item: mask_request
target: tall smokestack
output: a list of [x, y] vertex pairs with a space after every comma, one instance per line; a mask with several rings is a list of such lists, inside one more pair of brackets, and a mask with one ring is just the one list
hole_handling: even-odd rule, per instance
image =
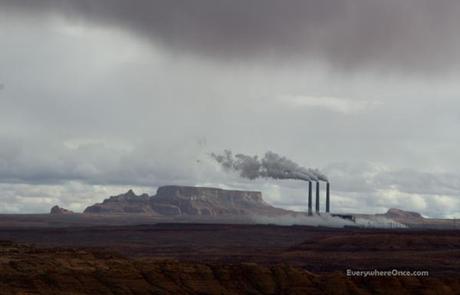
[[308, 181], [308, 215], [311, 216], [312, 214], [312, 182], [310, 181]]
[[316, 213], [319, 214], [320, 208], [320, 183], [318, 180], [316, 183], [316, 201], [315, 206], [316, 204], [315, 209]]
[[330, 184], [328, 181], [326, 184], [326, 213], [329, 213], [330, 211]]

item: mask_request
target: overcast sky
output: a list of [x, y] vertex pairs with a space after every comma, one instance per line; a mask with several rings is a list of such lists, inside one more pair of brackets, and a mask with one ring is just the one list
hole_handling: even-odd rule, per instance
[[77, 211], [108, 196], [134, 188], [137, 193], [154, 193], [158, 186], [170, 184], [216, 186], [225, 188], [261, 190], [272, 205], [305, 211], [305, 184], [298, 181], [246, 180], [225, 172], [209, 157], [209, 153], [230, 149], [235, 152], [261, 155], [270, 150], [286, 156], [305, 167], [318, 168], [330, 177], [332, 192], [332, 210], [336, 212], [382, 212], [392, 207], [415, 211], [431, 217], [460, 217], [460, 136], [458, 130], [460, 123], [460, 2], [453, 0], [321, 0], [136, 0], [0, 0], [0, 184], [0, 213], [46, 212], [55, 204]]

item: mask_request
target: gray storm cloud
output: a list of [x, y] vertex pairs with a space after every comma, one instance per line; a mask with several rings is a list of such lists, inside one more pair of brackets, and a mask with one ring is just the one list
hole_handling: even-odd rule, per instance
[[259, 160], [258, 156], [250, 156], [242, 154], [236, 154], [234, 157], [232, 152], [226, 149], [223, 154], [218, 154], [212, 153], [211, 157], [221, 164], [224, 169], [238, 171], [241, 177], [251, 179], [262, 178], [285, 179], [294, 179], [308, 181], [328, 181], [327, 177], [317, 170], [315, 169], [308, 169], [300, 166], [291, 160], [270, 151], [265, 153], [264, 157]]
[[23, 0], [0, 0], [0, 8], [6, 15], [23, 14], [30, 17], [61, 15], [72, 21], [81, 21], [114, 27], [129, 31], [170, 49], [184, 53], [221, 60], [276, 62], [314, 62], [321, 61], [341, 70], [361, 68], [386, 71], [390, 70], [431, 72], [458, 68], [460, 64], [460, 36], [457, 31], [460, 26], [460, 2], [453, 0], [366, 0], [284, 0], [197, 0], [193, 1], [173, 0], [139, 0], [135, 1], [115, 0], [43, 0], [39, 1]]
[[[261, 189], [268, 201], [276, 205], [304, 207], [304, 185], [295, 180], [278, 187], [268, 180], [246, 181], [257, 176], [263, 157], [233, 156], [244, 172], [244, 179], [235, 179], [216, 172], [215, 162], [206, 151], [222, 151], [225, 146], [233, 146], [235, 150], [261, 150], [268, 146], [287, 151], [291, 160], [312, 154], [311, 162], [334, 181], [335, 208], [343, 207], [343, 212], [376, 212], [390, 206], [417, 210], [429, 216], [459, 215], [460, 177], [456, 163], [460, 162], [459, 141], [457, 134], [459, 101], [458, 72], [448, 72], [460, 68], [460, 1], [438, 0], [162, 0], [0, 0], [0, 82], [4, 87], [0, 94], [0, 212], [13, 212], [9, 207], [27, 208], [23, 212], [35, 212], [39, 205], [47, 211], [51, 205], [41, 200], [46, 196], [86, 205], [97, 200], [81, 201], [80, 196], [106, 197], [105, 187], [133, 186], [152, 187], [168, 184], [223, 186], [236, 189]], [[349, 101], [352, 105], [363, 102], [379, 106], [358, 112], [337, 112], [334, 103], [340, 106]], [[206, 137], [208, 146], [192, 148], [195, 137]], [[270, 168], [284, 178], [282, 171]], [[302, 173], [293, 176], [308, 178]]]

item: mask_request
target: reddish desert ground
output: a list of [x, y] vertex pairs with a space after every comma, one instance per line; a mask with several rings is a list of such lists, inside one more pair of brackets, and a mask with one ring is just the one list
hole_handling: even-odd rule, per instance
[[[1, 228], [0, 239], [6, 241], [1, 244], [1, 260], [0, 293], [5, 294], [377, 294], [459, 294], [460, 284], [460, 231], [397, 229], [388, 230], [366, 229], [337, 229], [299, 226], [198, 224], [159, 224], [155, 225], [71, 227], [59, 228]], [[417, 277], [363, 278], [346, 276], [347, 269], [358, 270], [416, 270], [429, 271], [429, 277]]]

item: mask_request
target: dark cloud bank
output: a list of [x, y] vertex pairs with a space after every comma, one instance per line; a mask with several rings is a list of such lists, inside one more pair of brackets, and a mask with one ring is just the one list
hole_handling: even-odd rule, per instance
[[40, 1], [24, 0], [0, 0], [0, 9], [10, 14], [25, 13], [31, 16], [48, 16], [57, 14], [76, 21], [82, 21], [122, 28], [174, 50], [222, 60], [283, 62], [290, 61], [325, 61], [337, 69], [346, 70], [360, 68], [389, 71], [419, 71], [428, 72], [458, 68], [460, 57], [460, 38], [458, 32], [460, 25], [460, 2], [452, 0], [370, 0], [366, 1], [350, 0], [219, 0], [197, 0], [193, 1], [173, 0], [139, 0], [135, 1], [115, 0], [44, 0]]
[[[174, 144], [184, 137], [205, 135], [213, 146], [202, 148], [207, 152], [229, 148], [252, 154], [265, 149], [273, 149], [294, 158], [312, 161], [301, 165], [319, 167], [330, 177], [336, 209], [353, 211], [365, 207], [375, 212], [375, 208], [394, 206], [421, 211], [436, 216], [458, 213], [459, 177], [454, 163], [459, 159], [456, 131], [458, 120], [457, 107], [458, 88], [442, 80], [436, 89], [429, 74], [441, 75], [460, 68], [460, 2], [444, 0], [196, 0], [192, 1], [166, 0], [0, 0], [0, 26], [4, 32], [0, 83], [5, 83], [5, 89], [0, 94], [0, 121], [5, 131], [0, 131], [0, 187], [2, 191], [0, 211], [11, 210], [4, 205], [30, 204], [27, 212], [34, 212], [37, 205], [22, 196], [39, 196], [62, 185], [62, 197], [81, 204], [77, 209], [97, 200], [82, 201], [72, 195], [73, 190], [80, 190], [79, 195], [92, 195], [91, 186], [139, 186], [152, 187], [169, 183], [213, 185], [224, 183], [235, 188], [263, 189], [266, 182], [268, 193], [274, 183], [280, 187], [279, 201], [274, 193], [271, 202], [299, 204], [300, 209], [304, 208], [305, 185], [297, 181], [246, 180], [220, 171], [212, 159], [199, 157], [188, 142]], [[84, 24], [89, 31], [98, 26], [122, 31], [139, 38], [125, 38], [123, 42], [146, 41], [164, 49], [157, 57], [165, 65], [160, 67], [147, 56], [137, 56], [133, 65], [123, 62], [116, 74], [110, 70], [93, 79], [87, 66], [111, 50], [119, 52], [103, 39], [88, 64], [88, 51], [70, 54], [68, 48], [81, 46], [75, 42], [63, 47], [59, 40], [50, 40], [45, 27], [61, 26], [63, 22], [53, 23], [56, 17], [72, 24]], [[332, 102], [351, 101], [356, 98], [383, 99], [379, 109], [347, 114], [339, 114], [310, 105], [287, 108], [289, 101], [269, 101], [274, 97], [293, 94], [326, 101], [332, 95]], [[307, 77], [321, 76], [322, 72], [307, 63], [322, 63], [347, 76], [333, 79], [327, 73], [318, 81]], [[377, 81], [369, 81], [367, 71], [384, 72], [397, 81], [390, 83], [377, 74]], [[169, 53], [192, 58], [182, 63], [170, 58]], [[235, 62], [249, 65], [240, 71], [229, 70]], [[102, 143], [86, 144], [86, 139], [100, 138]], [[137, 138], [152, 139], [153, 143], [142, 145]], [[21, 34], [19, 43], [11, 43], [13, 34]], [[252, 65], [270, 66], [252, 73]], [[246, 162], [258, 168], [260, 163], [244, 157]], [[24, 30], [16, 30], [15, 23], [26, 23]], [[385, 170], [368, 162], [386, 163]], [[269, 98], [251, 103], [251, 96]], [[203, 60], [216, 62], [200, 69]], [[408, 77], [413, 73], [418, 74], [413, 85]], [[75, 139], [77, 143], [68, 145], [62, 141]], [[111, 137], [122, 146], [111, 146]], [[277, 68], [278, 64], [288, 64], [287, 68]]]

